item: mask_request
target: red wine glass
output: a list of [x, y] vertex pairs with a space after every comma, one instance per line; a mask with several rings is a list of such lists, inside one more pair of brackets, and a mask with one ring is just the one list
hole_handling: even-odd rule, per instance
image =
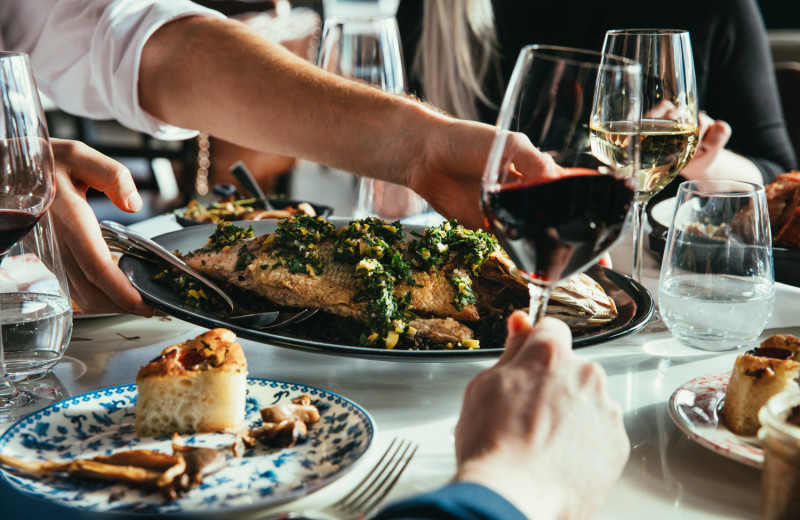
[[[47, 210], [55, 194], [54, 161], [44, 114], [31, 71], [28, 56], [22, 53], [0, 52], [0, 137], [0, 263], [6, 257], [11, 249], [32, 229]], [[0, 422], [10, 412], [29, 404], [34, 397], [15, 388], [8, 379], [2, 344], [3, 332], [0, 336]], [[4, 321], [0, 309], [0, 322], [3, 328], [12, 326]]]
[[[617, 136], [592, 131], [608, 121], [627, 121], [636, 131], [640, 115], [641, 68], [635, 61], [611, 56], [604, 58], [601, 53], [561, 47], [532, 45], [521, 51], [502, 103], [497, 123], [497, 134], [483, 175], [482, 208], [494, 233], [529, 283], [531, 291], [530, 317], [535, 322], [544, 315], [551, 288], [563, 280], [588, 268], [622, 236], [634, 195], [638, 156], [638, 139], [630, 135]], [[519, 144], [527, 139], [553, 164], [551, 168], [531, 167], [530, 148]]]

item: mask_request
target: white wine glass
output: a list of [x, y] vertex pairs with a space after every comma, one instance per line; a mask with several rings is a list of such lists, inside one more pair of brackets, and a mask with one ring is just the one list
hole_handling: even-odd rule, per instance
[[[393, 94], [404, 94], [406, 87], [406, 77], [398, 26], [394, 16], [372, 17], [330, 17], [325, 20], [320, 46], [319, 67], [335, 74], [359, 80]], [[359, 218], [374, 216], [390, 221], [397, 220], [425, 212], [428, 206], [425, 200], [408, 188], [398, 185], [361, 176], [358, 183], [354, 217]]]
[[[642, 282], [642, 262], [644, 231], [644, 216], [647, 202], [675, 178], [694, 156], [698, 142], [699, 133], [697, 91], [690, 37], [688, 31], [665, 29], [624, 29], [607, 31], [602, 53], [631, 58], [642, 65], [642, 109], [640, 135], [640, 170], [632, 214], [633, 228], [633, 262], [632, 275], [635, 280]], [[625, 121], [619, 121], [602, 131], [624, 135], [630, 131]]]
[[[0, 114], [2, 118], [0, 125], [0, 263], [4, 260], [12, 249], [37, 223], [46, 212], [55, 195], [54, 161], [44, 114], [26, 54], [3, 52], [0, 56]], [[0, 422], [7, 420], [14, 411], [30, 404], [34, 397], [30, 394], [19, 390], [9, 381], [2, 340], [8, 329], [15, 325], [7, 320], [5, 314], [9, 311], [4, 300], [0, 315], [3, 332], [0, 336]]]
[[[601, 53], [553, 46], [534, 45], [522, 48], [499, 112], [496, 135], [483, 177], [482, 208], [494, 233], [527, 280], [531, 289], [531, 318], [537, 320], [543, 316], [551, 288], [561, 281], [586, 269], [618, 241], [624, 230], [635, 191], [638, 152], [636, 136], [593, 135], [591, 128], [622, 120], [631, 122], [633, 131], [638, 130], [640, 75], [640, 66], [632, 60], [610, 56], [603, 62]], [[531, 144], [553, 159], [555, 174], [544, 177], [528, 164]]]

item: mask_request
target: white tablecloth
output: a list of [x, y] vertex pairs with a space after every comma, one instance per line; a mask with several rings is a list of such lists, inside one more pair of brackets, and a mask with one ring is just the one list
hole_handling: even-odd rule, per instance
[[[663, 519], [758, 518], [760, 471], [724, 457], [700, 446], [678, 430], [668, 415], [666, 402], [675, 389], [694, 377], [731, 369], [736, 353], [713, 354], [690, 349], [675, 342], [667, 332], [644, 332], [578, 350], [578, 354], [601, 364], [607, 372], [609, 393], [624, 407], [626, 425], [633, 447], [628, 465], [596, 518], [613, 520], [651, 518]], [[389, 499], [397, 499], [447, 484], [454, 471], [453, 433], [465, 384], [479, 371], [493, 364], [494, 360], [460, 363], [405, 363], [359, 359], [291, 350], [244, 340], [243, 345], [248, 361], [250, 376], [290, 381], [324, 388], [350, 398], [364, 407], [376, 421], [378, 436], [373, 454], [382, 450], [393, 436], [402, 436], [419, 442], [420, 450]], [[65, 359], [55, 369], [54, 389], [64, 395], [74, 395], [104, 387], [133, 382], [138, 368], [157, 355], [165, 346], [200, 333], [204, 329], [172, 319], [147, 319], [123, 316], [76, 321], [73, 339]], [[800, 289], [778, 284], [776, 311], [764, 335], [779, 331], [800, 334], [800, 319], [795, 312], [800, 306]], [[301, 501], [298, 507], [329, 503], [351, 487], [363, 475], [365, 464], [341, 480]], [[1, 485], [0, 501], [36, 513], [66, 515], [64, 511], [20, 495]], [[169, 215], [136, 226], [140, 233], [158, 234], [179, 228]], [[615, 270], [630, 271], [630, 239], [625, 240], [612, 253]], [[655, 293], [657, 276], [656, 261], [647, 256], [644, 284]]]

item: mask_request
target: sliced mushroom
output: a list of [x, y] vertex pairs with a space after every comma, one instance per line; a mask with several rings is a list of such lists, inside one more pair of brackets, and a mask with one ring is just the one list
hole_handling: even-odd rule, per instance
[[287, 421], [301, 421], [307, 424], [312, 424], [317, 422], [320, 417], [318, 409], [311, 402], [310, 396], [306, 395], [301, 395], [290, 403], [280, 404], [261, 409], [261, 413], [262, 421], [266, 424], [271, 423], [275, 424]]

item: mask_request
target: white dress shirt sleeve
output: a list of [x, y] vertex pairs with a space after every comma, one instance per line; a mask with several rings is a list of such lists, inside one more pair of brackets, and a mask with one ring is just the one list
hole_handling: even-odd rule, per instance
[[169, 125], [147, 113], [140, 107], [138, 96], [139, 63], [145, 42], [162, 25], [182, 17], [198, 15], [224, 17], [219, 12], [204, 8], [187, 0], [1, 0], [0, 7], [1, 36], [3, 49], [28, 53], [38, 88], [64, 111], [95, 119], [115, 119], [126, 127], [150, 134], [160, 139], [185, 139], [193, 137], [197, 132]]

